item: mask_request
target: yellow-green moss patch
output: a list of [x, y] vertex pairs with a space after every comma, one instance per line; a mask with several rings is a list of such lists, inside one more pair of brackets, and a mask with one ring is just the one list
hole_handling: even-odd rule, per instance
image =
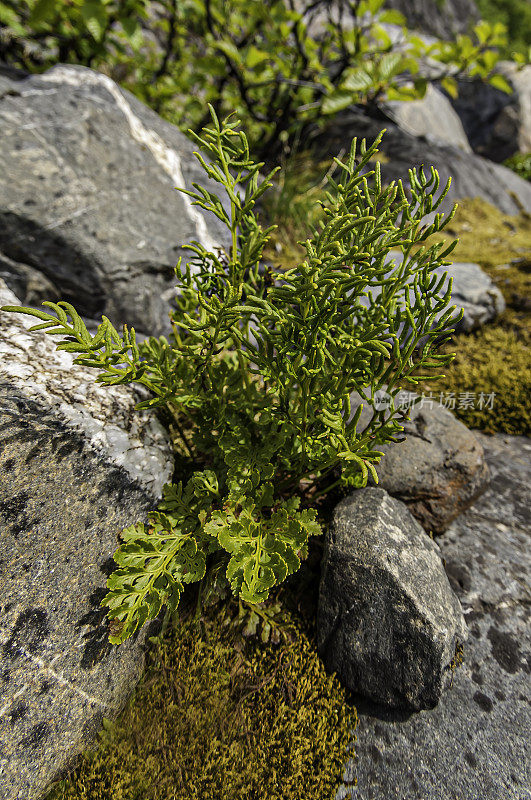
[[[531, 429], [531, 362], [529, 355], [531, 340], [531, 215], [524, 213], [510, 217], [479, 198], [462, 200], [450, 229], [437, 236], [448, 241], [459, 236], [459, 242], [452, 255], [454, 261], [471, 261], [479, 264], [491, 277], [505, 297], [507, 309], [499, 318], [473, 334], [456, 336], [444, 350], [456, 353], [456, 359], [446, 370], [446, 377], [431, 384], [424, 384], [423, 392], [433, 391], [435, 396], [442, 392], [455, 394], [456, 406], [453, 411], [468, 427], [477, 428], [489, 433], [499, 432], [528, 435]], [[474, 407], [460, 407], [459, 395], [467, 392], [474, 393]], [[492, 405], [479, 399], [482, 395], [495, 394]]]
[[[436, 399], [442, 392], [447, 405], [456, 402], [452, 412], [470, 428], [480, 429], [488, 433], [501, 432], [518, 435], [527, 435], [531, 430], [531, 361], [529, 357], [529, 337], [524, 341], [522, 336], [499, 324], [481, 330], [474, 334], [457, 336], [452, 345], [443, 348], [450, 352], [456, 352], [456, 359], [446, 370], [446, 378], [423, 384], [422, 391], [426, 394], [431, 391]], [[472, 393], [472, 405], [467, 406], [465, 393]]]
[[205, 610], [199, 623], [186, 619], [168, 636], [155, 643], [147, 671], [118, 721], [102, 732], [100, 749], [85, 753], [80, 764], [67, 780], [57, 783], [47, 800], [184, 800], [214, 798], [229, 800], [284, 800], [293, 799], [331, 800], [340, 781], [357, 720], [355, 709], [345, 701], [345, 695], [335, 676], [327, 675], [310, 639], [284, 614], [286, 634], [278, 645], [243, 639], [229, 621], [231, 604]]

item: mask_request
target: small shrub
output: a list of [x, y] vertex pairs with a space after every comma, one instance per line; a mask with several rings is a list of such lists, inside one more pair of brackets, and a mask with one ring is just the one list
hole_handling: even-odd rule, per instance
[[[330, 178], [321, 222], [304, 244], [306, 257], [296, 268], [283, 272], [277, 286], [271, 272], [260, 273], [260, 260], [272, 228], [262, 230], [252, 209], [271, 183], [258, 181], [259, 164], [250, 159], [248, 140], [235, 121], [221, 125], [211, 107], [213, 127], [193, 136], [211, 162], [196, 154], [208, 175], [225, 189], [231, 212], [226, 211], [218, 196], [198, 184], [186, 191], [197, 205], [215, 214], [228, 228], [231, 244], [227, 251], [212, 252], [196, 241], [186, 247], [194, 254], [182, 277], [179, 263], [175, 273], [183, 288], [171, 316], [174, 342], [152, 336], [138, 347], [133, 330], [124, 325], [122, 337], [105, 316], [93, 338], [71, 304], [45, 302], [55, 313], [8, 305], [1, 310], [32, 315], [43, 321], [30, 329], [66, 337], [56, 348], [77, 354], [73, 363], [102, 370], [96, 380], [106, 385], [141, 383], [155, 396], [135, 406], [139, 409], [174, 408], [192, 423], [193, 437], [187, 444], [191, 461], [199, 454], [207, 460], [207, 469], [195, 470], [186, 484], [165, 484], [164, 498], [147, 525], [141, 522], [122, 531], [122, 544], [114, 556], [119, 568], [107, 581], [109, 592], [102, 602], [112, 620], [110, 641], [118, 645], [165, 606], [175, 611], [185, 584], [202, 580], [210, 556], [222, 552], [232, 592], [249, 604], [265, 602], [271, 590], [299, 568], [308, 551], [308, 539], [323, 532], [300, 484], [303, 479], [312, 502], [335, 487], [363, 487], [382, 455], [377, 445], [394, 440], [403, 430], [403, 410], [393, 406], [402, 382], [423, 382], [422, 370], [444, 366], [453, 358], [436, 350], [449, 337], [456, 318], [445, 276], [434, 275], [456, 244], [423, 246], [427, 238], [442, 230], [453, 216], [436, 213], [432, 224], [423, 224], [424, 215], [438, 209], [450, 186], [439, 193], [438, 173], [410, 170], [408, 200], [401, 181], [382, 188], [379, 162], [367, 173], [381, 137], [370, 147], [354, 139], [346, 163], [335, 159], [342, 172], [339, 184]], [[351, 391], [364, 391], [373, 414], [363, 433], [356, 432], [362, 406], [349, 422]], [[390, 411], [379, 408], [378, 393], [384, 386], [392, 399]], [[403, 260], [391, 265], [385, 259], [393, 248], [403, 252]], [[250, 318], [257, 319], [256, 341], [250, 339]], [[373, 288], [378, 298], [364, 303]]]
[[[330, 5], [322, 0], [302, 5], [299, 13], [287, 0], [158, 0], [94, 0], [90, 2], [54, 0], [0, 0], [0, 60], [31, 70], [42, 70], [58, 62], [82, 64], [108, 73], [172, 122], [198, 131], [209, 122], [207, 103], [211, 103], [220, 117], [234, 109], [244, 124], [254, 153], [265, 159], [275, 156], [307, 126], [356, 103], [371, 104], [384, 98], [411, 100], [424, 95], [428, 80], [420, 74], [419, 65], [429, 59], [434, 76], [451, 94], [457, 91], [456, 77], [462, 74], [480, 77], [505, 90], [512, 91], [501, 75], [495, 72], [499, 47], [506, 45], [505, 27], [495, 20], [492, 25], [481, 21], [470, 36], [461, 35], [451, 42], [427, 43], [407, 30], [400, 12], [383, 8], [384, 0], [363, 0], [342, 5], [342, 13], [331, 14]], [[329, 17], [321, 32], [312, 31], [313, 17], [321, 10]], [[388, 22], [401, 27], [400, 48], [396, 46], [386, 27]]]

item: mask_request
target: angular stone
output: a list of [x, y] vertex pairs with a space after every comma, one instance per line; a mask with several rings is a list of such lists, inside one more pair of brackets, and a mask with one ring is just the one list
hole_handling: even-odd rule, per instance
[[326, 542], [319, 590], [318, 641], [319, 652], [328, 670], [336, 672], [343, 684], [353, 691], [387, 706], [417, 710], [435, 707], [451, 677], [450, 664], [455, 655], [457, 645], [465, 640], [465, 626], [460, 605], [450, 586], [441, 561], [439, 548], [425, 533], [403, 505], [379, 488], [367, 488], [353, 493], [338, 504]]
[[[482, 445], [475, 434], [453, 416], [450, 410], [442, 406], [437, 399], [422, 398], [416, 405], [412, 405], [416, 394], [404, 392], [397, 402], [409, 408], [410, 419], [403, 422], [405, 441], [377, 445], [384, 455], [376, 469], [379, 479], [378, 486], [405, 503], [410, 511], [426, 530], [438, 535], [485, 490], [489, 480], [489, 471], [484, 457]], [[357, 430], [363, 431], [372, 417], [372, 408], [365, 402]], [[361, 401], [360, 394], [352, 393], [350, 421]], [[387, 402], [387, 395], [382, 395], [381, 402]]]
[[[27, 332], [36, 319], [0, 311], [0, 796], [5, 800], [37, 800], [97, 736], [102, 717], [116, 717], [143, 672], [147, 637], [154, 634], [157, 622], [147, 624], [119, 647], [109, 645], [106, 609], [99, 606], [107, 591], [105, 582], [116, 566], [112, 558], [119, 544], [119, 532], [132, 523], [147, 520], [147, 511], [155, 509], [164, 483], [172, 479], [173, 459], [168, 435], [149, 411], [135, 411], [134, 405], [147, 395], [128, 386], [107, 387], [93, 382], [99, 371], [73, 365], [74, 354], [54, 350], [58, 341], [41, 331]], [[0, 280], [0, 305], [21, 303]]]
[[530, 527], [531, 439], [498, 434], [492, 437], [478, 434], [485, 450], [493, 478], [488, 491], [438, 539], [450, 581], [459, 596], [470, 635], [464, 647], [463, 664], [455, 670], [452, 689], [444, 694], [436, 708], [419, 714], [405, 714], [387, 710], [361, 699], [355, 703], [360, 720], [357, 730], [356, 759], [348, 762], [336, 800], [349, 797], [355, 800], [447, 800], [452, 797], [461, 800], [522, 800], [529, 797], [531, 725], [529, 683], [531, 640], [529, 621]]
[[[45, 276], [40, 289], [34, 285], [31, 302], [37, 305], [50, 298], [49, 281], [63, 300], [71, 302], [82, 317], [99, 320], [105, 313], [116, 327], [126, 323], [144, 334], [158, 336], [172, 332], [168, 314], [174, 303], [176, 280], [174, 269], [181, 255], [185, 264], [192, 254], [182, 247], [195, 239], [207, 247], [228, 245], [228, 231], [217, 218], [193, 205], [191, 198], [176, 190], [176, 186], [191, 188], [194, 180], [219, 192], [192, 154], [198, 148], [179, 131], [103, 74], [79, 66], [59, 65], [42, 74], [27, 76], [4, 70], [0, 92], [0, 253], [5, 257], [0, 269], [10, 289], [19, 293], [31, 268]], [[28, 297], [19, 295], [23, 304], [29, 303]]]

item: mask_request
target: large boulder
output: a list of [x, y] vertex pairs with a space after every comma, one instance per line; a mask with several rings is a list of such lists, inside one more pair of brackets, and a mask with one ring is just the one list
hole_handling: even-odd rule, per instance
[[228, 244], [227, 231], [216, 217], [191, 204], [191, 199], [175, 188], [210, 181], [193, 155], [195, 147], [182, 133], [104, 75], [84, 67], [59, 65], [40, 75], [28, 76], [8, 70], [0, 71], [0, 271], [11, 291], [16, 291], [23, 304], [62, 299], [72, 303], [83, 318], [99, 321], [104, 313], [116, 325], [127, 323], [143, 334], [158, 336], [172, 332], [168, 316], [173, 304], [177, 280], [174, 269], [181, 255], [184, 263], [192, 256], [182, 247], [194, 239], [208, 247]]
[[507, 214], [516, 214], [523, 210], [531, 213], [531, 184], [518, 176], [512, 170], [474, 154], [466, 153], [459, 148], [437, 145], [403, 131], [395, 123], [382, 119], [374, 119], [359, 109], [352, 109], [341, 113], [321, 132], [316, 128], [308, 133], [308, 143], [313, 142], [319, 154], [327, 158], [349, 147], [353, 137], [366, 138], [370, 144], [382, 130], [386, 129], [380, 148], [385, 158], [381, 166], [383, 181], [389, 181], [401, 178], [406, 187], [408, 183], [408, 169], [435, 166], [439, 174], [442, 188], [450, 176], [452, 180], [450, 191], [438, 210], [447, 212], [457, 200], [469, 197], [480, 197]]
[[[128, 525], [144, 520], [160, 499], [163, 485], [173, 477], [173, 457], [168, 435], [150, 411], [135, 411], [134, 405], [149, 394], [131, 387], [96, 384], [97, 371], [73, 365], [74, 354], [55, 350], [56, 340], [41, 331], [29, 333], [35, 318], [0, 311], [0, 642], [0, 795], [3, 800], [39, 800], [51, 783], [74, 763], [76, 756], [96, 738], [103, 717], [113, 718], [119, 713], [143, 671], [148, 637], [156, 632], [157, 621], [149, 623], [119, 647], [109, 645], [106, 609], [99, 606], [107, 591], [105, 582], [116, 565], [112, 558], [119, 544], [118, 534]], [[0, 279], [0, 305], [20, 305], [20, 301]]]
[[[409, 418], [403, 421], [405, 440], [377, 446], [384, 455], [377, 467], [378, 485], [392, 496], [401, 500], [426, 531], [439, 534], [486, 489], [489, 479], [489, 472], [479, 438], [453, 415], [444, 403], [459, 402], [459, 398], [437, 397], [426, 395], [419, 396], [405, 391], [396, 396], [395, 405], [402, 408]], [[365, 401], [357, 431], [363, 431], [371, 419], [373, 411]], [[377, 399], [379, 410], [390, 408], [391, 397], [382, 391]], [[358, 393], [352, 392], [350, 421], [363, 399]]]
[[465, 640], [465, 626], [460, 605], [450, 586], [443, 568], [438, 546], [428, 537], [403, 504], [392, 498], [382, 489], [366, 488], [355, 492], [340, 502], [335, 511], [325, 544], [321, 577], [317, 626], [319, 652], [328, 670], [336, 672], [339, 678], [350, 690], [387, 706], [417, 710], [435, 707], [451, 675], [450, 665], [454, 658], [457, 646]]
[[380, 800], [443, 800], [454, 798], [461, 800], [522, 800], [529, 797], [531, 724], [529, 709], [529, 674], [531, 659], [531, 638], [529, 622], [529, 575], [531, 571], [529, 537], [529, 487], [531, 483], [531, 438], [498, 435], [490, 437], [479, 434], [493, 475], [489, 490], [437, 540], [445, 560], [450, 582], [460, 599], [469, 631], [461, 666], [455, 670], [452, 689], [444, 693], [437, 707], [416, 715], [394, 712], [360, 699], [356, 704], [359, 718], [355, 760], [349, 761], [336, 800], [346, 798]]

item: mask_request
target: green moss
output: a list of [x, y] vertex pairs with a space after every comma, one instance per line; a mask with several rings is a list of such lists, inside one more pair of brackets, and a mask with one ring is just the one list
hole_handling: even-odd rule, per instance
[[[456, 359], [447, 370], [445, 379], [425, 383], [422, 390], [426, 395], [430, 390], [437, 399], [441, 391], [448, 398], [452, 392], [457, 403], [452, 412], [470, 428], [476, 428], [488, 433], [501, 432], [518, 435], [528, 435], [531, 430], [531, 365], [529, 357], [529, 337], [526, 344], [521, 336], [500, 324], [488, 327], [468, 336], [458, 336], [445, 350], [456, 353]], [[460, 407], [462, 393], [474, 393], [474, 407]], [[495, 396], [489, 401], [491, 392]]]
[[55, 785], [47, 800], [189, 800], [193, 798], [223, 798], [227, 800], [286, 800], [303, 796], [317, 800], [331, 800], [338, 785], [357, 718], [335, 676], [327, 676], [310, 638], [297, 627], [288, 612], [282, 614], [283, 641], [277, 646], [242, 637], [231, 620], [236, 604], [233, 599], [229, 604], [204, 610], [199, 623], [187, 618], [167, 637], [155, 642], [147, 671], [117, 722], [102, 732], [100, 749], [85, 753], [79, 765], [68, 778]]
[[[457, 236], [460, 240], [451, 257], [456, 261], [472, 261], [479, 264], [490, 276], [500, 289], [507, 303], [507, 310], [496, 320], [475, 333], [456, 336], [444, 350], [456, 353], [456, 359], [446, 370], [446, 378], [423, 385], [424, 394], [431, 390], [436, 397], [441, 392], [453, 392], [458, 400], [459, 393], [472, 392], [476, 394], [475, 408], [459, 408], [459, 401], [453, 411], [468, 427], [480, 429], [488, 433], [501, 432], [526, 435], [530, 432], [531, 365], [529, 355], [531, 336], [530, 292], [531, 288], [531, 217], [525, 213], [509, 217], [481, 199], [476, 198], [461, 201], [451, 229], [438, 237], [449, 241]], [[477, 408], [480, 393], [495, 394], [493, 408]]]

